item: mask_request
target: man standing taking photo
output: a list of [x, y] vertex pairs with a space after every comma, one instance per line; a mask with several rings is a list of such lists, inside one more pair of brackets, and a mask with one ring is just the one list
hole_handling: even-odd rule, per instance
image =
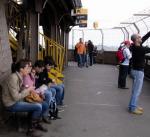
[[129, 105], [129, 112], [134, 114], [141, 115], [143, 114], [143, 108], [139, 107], [137, 103], [138, 101], [139, 96], [141, 93], [142, 88], [143, 84], [144, 73], [145, 59], [145, 55], [146, 53], [150, 53], [150, 48], [146, 47], [143, 47], [142, 45], [150, 36], [150, 32], [148, 32], [145, 36], [141, 38], [142, 37], [138, 34], [133, 34], [131, 37], [132, 42], [133, 40], [133, 45], [131, 49], [132, 55], [132, 65], [131, 74], [133, 78], [132, 94], [131, 97]]

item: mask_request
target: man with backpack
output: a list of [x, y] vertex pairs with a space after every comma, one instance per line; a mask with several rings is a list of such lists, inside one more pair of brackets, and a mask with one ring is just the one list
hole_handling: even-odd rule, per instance
[[129, 61], [132, 56], [130, 51], [129, 49], [130, 45], [130, 41], [124, 41], [123, 44], [124, 45], [120, 47], [117, 53], [117, 57], [119, 61], [120, 65], [119, 69], [118, 84], [118, 88], [124, 89], [128, 89], [126, 86], [126, 80], [128, 72], [129, 65]]

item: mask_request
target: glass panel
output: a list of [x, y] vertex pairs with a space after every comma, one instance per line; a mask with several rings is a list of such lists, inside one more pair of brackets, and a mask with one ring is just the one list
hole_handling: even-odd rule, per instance
[[119, 46], [120, 46], [120, 43], [123, 42], [124, 38], [124, 36], [123, 32], [119, 29], [111, 29], [109, 30], [104, 30], [104, 50], [107, 51], [117, 51]]
[[102, 49], [102, 35], [100, 31], [101, 30], [84, 30], [84, 41], [92, 40], [91, 41], [93, 42], [94, 46], [97, 46], [97, 49], [100, 50]]
[[148, 30], [150, 30], [150, 17], [149, 17], [145, 19], [144, 20], [148, 27]]
[[129, 39], [130, 39], [132, 34], [134, 34], [133, 29], [132, 30], [130, 26], [127, 26], [126, 29], [128, 30], [129, 34]]
[[[144, 20], [147, 26], [148, 31], [150, 31], [150, 17], [145, 19]], [[146, 41], [146, 44], [149, 48], [150, 46], [150, 38]]]
[[[143, 21], [140, 21], [136, 23], [138, 26], [140, 30], [140, 35], [143, 36], [147, 33], [147, 28]], [[147, 41], [142, 45], [146, 46], [148, 44]]]
[[87, 30], [89, 29], [83, 30], [76, 30], [78, 29], [74, 30], [71, 31], [69, 37], [70, 35], [69, 40], [69, 49], [74, 49], [75, 46], [78, 41], [79, 43], [79, 38], [83, 38], [84, 40], [84, 42], [90, 40], [92, 41], [95, 46], [97, 46], [98, 50], [101, 50], [102, 46], [102, 35], [100, 31], [101, 30], [93, 30], [91, 29]]
[[137, 33], [137, 30], [134, 25], [130, 25], [130, 27], [133, 33]]
[[70, 32], [69, 39], [69, 49], [74, 49], [77, 42], [79, 42], [79, 38], [83, 38], [84, 36], [84, 32], [81, 30], [73, 30]]
[[140, 35], [143, 36], [147, 33], [147, 29], [145, 25], [142, 21], [140, 21], [136, 23], [138, 26], [140, 30]]

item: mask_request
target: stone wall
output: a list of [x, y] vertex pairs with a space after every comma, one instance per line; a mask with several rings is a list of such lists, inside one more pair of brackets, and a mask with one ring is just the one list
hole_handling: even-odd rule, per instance
[[[4, 1], [6, 0], [0, 0], [0, 94], [2, 91], [1, 84], [4, 79], [9, 75], [11, 71], [11, 67], [12, 59], [11, 51], [9, 43], [8, 30], [6, 21], [5, 10], [5, 5]], [[0, 97], [0, 119], [1, 121], [1, 116], [2, 110], [1, 112], [2, 108], [1, 99]]]
[[4, 0], [0, 0], [0, 26], [1, 24], [0, 29], [0, 81], [2, 81], [10, 72], [11, 67], [12, 59], [11, 51], [9, 43], [8, 30], [6, 21], [5, 10]]
[[[116, 52], [109, 51], [105, 51], [102, 53], [99, 52], [96, 58], [96, 62], [98, 63], [109, 64], [116, 65], [117, 63], [116, 56]], [[68, 60], [70, 61], [74, 61], [74, 50], [69, 50], [68, 53]]]

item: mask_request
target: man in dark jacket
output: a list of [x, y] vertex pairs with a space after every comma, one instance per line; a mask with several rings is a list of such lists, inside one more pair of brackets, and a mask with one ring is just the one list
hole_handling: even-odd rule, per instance
[[139, 107], [137, 104], [139, 96], [141, 93], [142, 88], [143, 84], [144, 73], [145, 59], [145, 55], [146, 53], [150, 53], [150, 48], [146, 47], [143, 47], [142, 45], [150, 36], [150, 32], [148, 32], [145, 36], [141, 38], [141, 36], [137, 34], [133, 34], [131, 37], [132, 42], [133, 40], [133, 45], [131, 50], [132, 52], [132, 67], [131, 74], [133, 78], [133, 82], [132, 93], [129, 105], [129, 111], [134, 114], [140, 115], [143, 114], [143, 108]]
[[91, 40], [89, 40], [88, 43], [88, 48], [90, 60], [90, 66], [94, 65], [93, 64], [93, 54], [94, 46]]

